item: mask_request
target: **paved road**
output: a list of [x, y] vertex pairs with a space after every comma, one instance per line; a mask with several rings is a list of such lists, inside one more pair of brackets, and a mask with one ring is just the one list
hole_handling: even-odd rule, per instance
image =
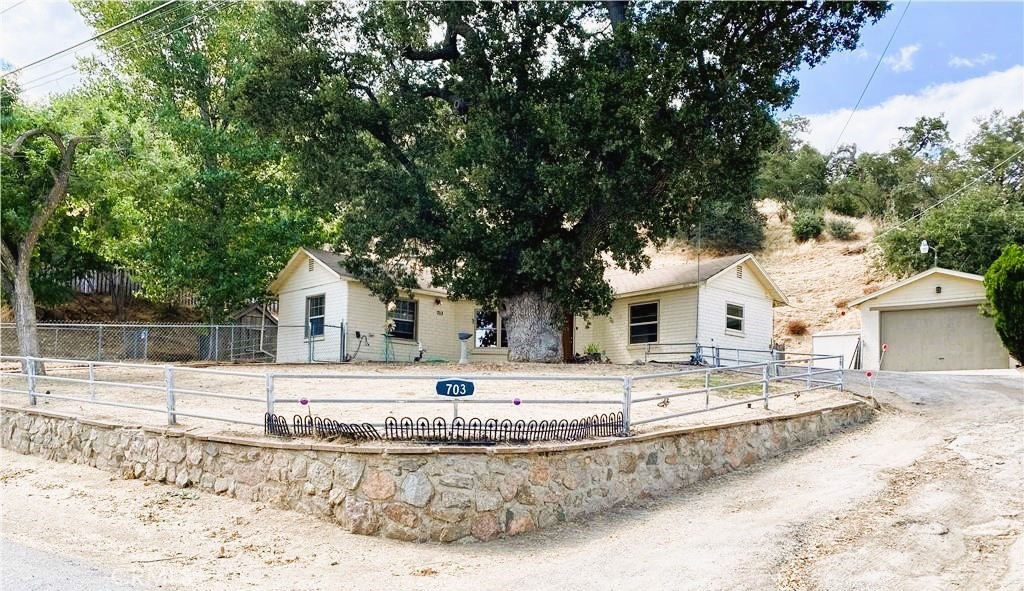
[[36, 550], [4, 538], [0, 538], [0, 589], [7, 591], [50, 591], [58, 589], [66, 589], [72, 591], [143, 591], [151, 588], [113, 575], [102, 568], [65, 556]]
[[227, 498], [115, 478], [94, 469], [1, 452], [0, 477], [4, 499], [4, 536], [56, 553], [80, 558], [127, 576], [143, 576], [166, 589], [361, 589], [464, 590], [494, 589], [647, 591], [763, 589], [827, 591], [973, 589], [1021, 591], [1024, 581], [1024, 378], [880, 373], [871, 385], [861, 373], [848, 376], [850, 390], [874, 393], [883, 406], [876, 421], [754, 467], [685, 489], [675, 495], [532, 534], [485, 544], [408, 544], [348, 534], [329, 524], [301, 515]]

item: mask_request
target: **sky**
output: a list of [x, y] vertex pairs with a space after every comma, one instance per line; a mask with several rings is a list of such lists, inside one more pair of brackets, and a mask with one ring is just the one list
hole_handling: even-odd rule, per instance
[[[833, 54], [823, 65], [799, 71], [800, 91], [791, 107], [777, 114], [781, 118], [797, 115], [808, 118], [811, 127], [803, 139], [825, 153], [836, 144], [856, 143], [861, 151], [884, 151], [901, 135], [899, 127], [911, 125], [919, 116], [944, 116], [954, 140], [962, 143], [972, 133], [976, 119], [999, 109], [1011, 114], [1024, 109], [1024, 2], [915, 2], [897, 2], [881, 21], [864, 29], [858, 50]], [[83, 40], [94, 34], [66, 0], [0, 0], [0, 65], [19, 67]], [[69, 90], [80, 80], [72, 66], [76, 60], [74, 53], [19, 73], [19, 78], [27, 95], [36, 98]], [[851, 120], [850, 115], [865, 87], [864, 99]], [[76, 53], [81, 57], [92, 54], [93, 44]], [[877, 73], [867, 86], [871, 71], [877, 66]], [[882, 55], [891, 35], [893, 43]], [[839, 134], [849, 118], [847, 130]]]

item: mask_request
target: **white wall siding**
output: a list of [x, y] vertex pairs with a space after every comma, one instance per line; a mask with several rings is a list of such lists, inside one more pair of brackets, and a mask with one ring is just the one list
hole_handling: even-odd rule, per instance
[[[460, 330], [469, 330], [472, 324], [471, 316], [466, 315], [464, 302], [452, 302], [443, 296], [421, 292], [415, 292], [412, 299], [417, 301], [416, 340], [392, 339], [393, 360], [404, 362], [414, 361], [419, 342], [426, 348], [424, 359], [457, 360], [459, 355], [456, 333]], [[363, 285], [351, 281], [349, 302], [348, 353], [354, 355], [358, 344], [354, 331], [373, 335], [359, 350], [356, 361], [385, 360], [384, 336], [387, 313], [385, 305]]]
[[[772, 344], [773, 322], [773, 303], [771, 297], [757, 278], [749, 262], [744, 262], [741, 266], [743, 270], [741, 278], [737, 276], [735, 267], [731, 267], [706, 282], [700, 289], [699, 310], [699, 342], [706, 347], [723, 347], [745, 349], [768, 350]], [[743, 332], [737, 332], [726, 329], [726, 304], [735, 304], [743, 306]]]
[[341, 347], [341, 331], [337, 328], [346, 318], [348, 291], [346, 282], [318, 264], [314, 264], [313, 270], [309, 271], [307, 266], [303, 265], [290, 274], [278, 295], [279, 303], [279, 320], [277, 354], [277, 363], [308, 363], [310, 353], [309, 342], [304, 336], [306, 297], [323, 294], [325, 298], [325, 335], [313, 341], [313, 351], [316, 360], [338, 360]]
[[[603, 349], [606, 356], [614, 363], [628, 363], [645, 358], [646, 344], [629, 345], [629, 308], [631, 304], [658, 302], [658, 342], [651, 344], [651, 351], [675, 352], [684, 349], [672, 344], [693, 342], [695, 338], [696, 288], [685, 288], [644, 295], [615, 299], [610, 315], [591, 318], [588, 327], [586, 321], [578, 316], [575, 320], [574, 353], [583, 354], [588, 344], [594, 343]], [[684, 356], [665, 355], [651, 358], [677, 361]]]

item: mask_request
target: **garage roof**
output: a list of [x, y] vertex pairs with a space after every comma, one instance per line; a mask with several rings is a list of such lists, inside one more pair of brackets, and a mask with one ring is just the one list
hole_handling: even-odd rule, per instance
[[926, 271], [917, 274], [878, 291], [852, 301], [848, 303], [848, 307], [855, 307], [916, 282], [937, 274], [980, 282], [984, 280], [983, 276], [938, 267], [934, 267]]

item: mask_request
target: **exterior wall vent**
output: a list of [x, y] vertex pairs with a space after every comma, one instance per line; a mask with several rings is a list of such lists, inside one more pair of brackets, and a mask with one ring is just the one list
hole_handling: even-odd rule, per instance
[[738, 279], [742, 279], [743, 275], [743, 268], [740, 264], [739, 266], [736, 266], [736, 276]]
[[942, 292], [942, 287], [940, 286], [936, 286], [935, 289], [935, 293], [937, 294], [941, 294]]
[[314, 261], [312, 257], [308, 257], [307, 266], [307, 270], [311, 273], [314, 269]]

